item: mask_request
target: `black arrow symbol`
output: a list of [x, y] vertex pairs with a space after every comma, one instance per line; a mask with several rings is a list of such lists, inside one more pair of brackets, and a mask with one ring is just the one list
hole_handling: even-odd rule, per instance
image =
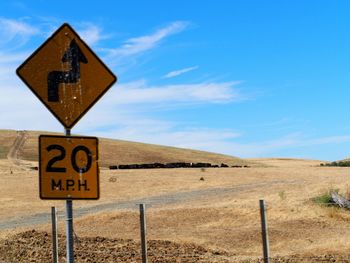
[[77, 83], [80, 78], [80, 63], [88, 63], [88, 61], [84, 55], [74, 39], [71, 42], [69, 47], [63, 56], [61, 61], [65, 63], [70, 63], [70, 71], [53, 71], [49, 72], [47, 79], [48, 85], [48, 102], [59, 102], [59, 96], [58, 89], [60, 83]]

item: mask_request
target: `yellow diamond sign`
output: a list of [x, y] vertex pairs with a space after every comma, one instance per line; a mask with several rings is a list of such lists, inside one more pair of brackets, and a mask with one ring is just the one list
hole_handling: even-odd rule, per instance
[[40, 100], [62, 124], [66, 128], [72, 128], [78, 121], [105, 93], [116, 81], [116, 77], [98, 57], [78, 35], [69, 24], [63, 24], [60, 28], [35, 51], [17, 70], [17, 74]]

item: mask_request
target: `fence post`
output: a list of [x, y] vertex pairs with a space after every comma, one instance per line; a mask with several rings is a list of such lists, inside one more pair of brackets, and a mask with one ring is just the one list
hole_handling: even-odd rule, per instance
[[66, 250], [67, 256], [66, 254], [67, 262], [68, 263], [74, 263], [74, 251], [73, 227], [73, 215], [72, 200], [68, 199], [66, 201], [66, 246]]
[[53, 259], [53, 263], [58, 263], [58, 245], [57, 228], [57, 212], [56, 207], [51, 207], [51, 212], [52, 230], [52, 245]]
[[142, 259], [142, 263], [146, 263], [148, 262], [147, 257], [147, 249], [146, 230], [146, 225], [145, 208], [145, 204], [141, 204], [139, 205], [140, 211], [140, 220], [141, 238], [141, 245]]
[[268, 263], [270, 262], [269, 257], [269, 247], [268, 232], [267, 227], [266, 212], [265, 203], [264, 199], [259, 201], [260, 205], [261, 222], [262, 230], [262, 235], [263, 247], [264, 263]]

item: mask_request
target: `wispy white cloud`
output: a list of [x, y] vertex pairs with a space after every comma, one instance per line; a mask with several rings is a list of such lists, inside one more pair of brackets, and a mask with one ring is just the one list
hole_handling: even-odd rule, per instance
[[[181, 123], [153, 118], [142, 112], [133, 113], [132, 111], [126, 112], [122, 109], [120, 114], [116, 114], [113, 116], [109, 114], [104, 114], [103, 107], [95, 107], [88, 116], [79, 122], [76, 128], [77, 133], [87, 133], [91, 135], [110, 138], [116, 138], [124, 140], [141, 142], [154, 144], [171, 146], [185, 148], [196, 149], [222, 153], [221, 150], [226, 150], [225, 153], [232, 154], [235, 149], [229, 149], [226, 147], [232, 140], [239, 139], [241, 133], [227, 129], [216, 129], [201, 127], [195, 127], [195, 125]], [[99, 123], [105, 123], [104, 129], [99, 129], [93, 119], [100, 118]]]
[[298, 149], [303, 149], [299, 151], [301, 154], [306, 147], [311, 147], [331, 145], [349, 143], [350, 141], [350, 135], [344, 135], [328, 136], [315, 138], [305, 135], [301, 133], [291, 133], [274, 139], [254, 142], [242, 143], [232, 140], [224, 142], [213, 143], [211, 142], [205, 147], [208, 149], [217, 149], [219, 152], [226, 153], [243, 157], [267, 157], [272, 155], [276, 156], [276, 153], [292, 151], [298, 151]]
[[61, 129], [59, 124], [51, 114], [37, 98], [32, 93], [15, 75], [14, 71], [8, 75], [12, 76], [12, 78], [0, 75], [0, 82], [3, 83], [0, 87], [0, 107], [1, 112], [0, 117], [1, 129], [16, 129], [21, 130], [25, 129], [44, 130], [59, 130]]
[[107, 39], [111, 36], [102, 33], [102, 28], [96, 25], [89, 23], [84, 23], [81, 28], [78, 32], [80, 36], [87, 44], [92, 46], [97, 44], [100, 41], [106, 39]]
[[16, 62], [21, 61], [28, 56], [28, 52], [17, 52], [13, 53], [3, 52], [0, 51], [0, 63], [18, 63]]
[[207, 147], [209, 142], [213, 145], [220, 143], [226, 142], [241, 136], [241, 134], [229, 130], [225, 130], [204, 128], [186, 128], [180, 131], [170, 131], [161, 133], [158, 137], [153, 139], [154, 143], [159, 140], [165, 145], [167, 143], [173, 146], [184, 148], [196, 149], [205, 150], [210, 150], [214, 152], [218, 152], [218, 148], [211, 148]]
[[149, 35], [139, 37], [131, 38], [125, 41], [125, 42], [121, 47], [114, 49], [105, 49], [109, 54], [110, 58], [111, 57], [129, 56], [138, 54], [154, 48], [164, 39], [169, 36], [180, 32], [184, 30], [188, 27], [189, 23], [182, 21], [176, 21], [165, 27], [160, 29]]
[[120, 84], [117, 91], [110, 94], [108, 101], [111, 103], [120, 105], [124, 104], [162, 103], [166, 103], [169, 107], [171, 103], [219, 103], [230, 102], [243, 99], [235, 86], [241, 83], [240, 81], [224, 82], [220, 82], [218, 83], [214, 82], [190, 84], [165, 85], [163, 86], [148, 86], [146, 81], [142, 80], [124, 84]]
[[269, 148], [298, 147], [304, 147], [320, 145], [334, 144], [350, 142], [350, 135], [344, 135], [328, 136], [315, 138], [307, 136], [302, 133], [296, 132], [298, 133], [292, 133], [278, 139], [270, 141], [265, 142], [265, 147]]
[[[284, 153], [297, 152], [293, 156], [298, 156], [298, 152], [302, 153], [307, 147], [321, 147], [329, 145], [342, 144], [350, 142], [350, 135], [315, 137], [298, 132], [286, 134], [282, 136], [269, 139], [255, 140], [250, 140], [244, 136], [244, 132], [231, 129], [221, 129], [198, 127], [196, 123], [180, 123], [170, 119], [166, 120], [160, 119], [147, 114], [147, 110], [133, 111], [132, 105], [121, 105], [112, 111], [109, 101], [110, 96], [104, 98], [103, 104], [100, 104], [92, 109], [92, 112], [78, 124], [77, 128], [79, 132], [91, 132], [91, 135], [135, 141], [208, 151], [227, 154], [240, 157], [262, 157], [275, 156], [279, 153], [283, 157]], [[99, 126], [96, 126], [95, 119], [99, 119]], [[108, 114], [108, 112], [118, 112], [118, 114]]]
[[[30, 37], [37, 35], [41, 35], [45, 38], [48, 38], [58, 27], [61, 23], [56, 19], [40, 18], [39, 21], [31, 21], [32, 23], [25, 22], [23, 19], [11, 19], [0, 17], [0, 44], [6, 44], [8, 45], [11, 41], [12, 47], [15, 41], [19, 43], [13, 47], [17, 48], [24, 44], [28, 41]], [[82, 22], [77, 24], [77, 31], [82, 38], [90, 45], [96, 45], [99, 41], [110, 38], [109, 34], [103, 34], [103, 28], [93, 23], [89, 22]]]
[[165, 78], [172, 78], [183, 74], [194, 70], [198, 69], [198, 66], [194, 66], [192, 67], [188, 67], [183, 69], [172, 71], [168, 73], [163, 77]]
[[10, 41], [12, 45], [12, 48], [17, 47], [26, 43], [30, 37], [40, 33], [39, 29], [29, 24], [19, 20], [10, 19], [4, 18], [0, 18], [0, 44], [5, 45], [3, 44], [8, 44]]
[[9, 36], [20, 35], [34, 35], [40, 32], [39, 31], [37, 28], [36, 28], [24, 22], [17, 20], [4, 18], [0, 18], [0, 24], [2, 28], [2, 30], [6, 30], [9, 35]]
[[[125, 126], [121, 129], [114, 130], [106, 132], [102, 132], [100, 135], [104, 137], [107, 136], [107, 137], [111, 136], [115, 138], [132, 141], [145, 142], [153, 144], [164, 145], [183, 148], [205, 150], [219, 153], [220, 149], [216, 148], [217, 145], [227, 143], [227, 141], [236, 138], [240, 136], [240, 134], [231, 131], [202, 128], [184, 128], [178, 132], [174, 126], [170, 129], [164, 127], [160, 121], [156, 122], [153, 121], [148, 124], [129, 126]], [[207, 147], [211, 145], [215, 147]]]
[[309, 145], [319, 145], [330, 144], [334, 144], [350, 142], [350, 135], [343, 135], [339, 136], [333, 136], [318, 138], [308, 141]]
[[222, 103], [231, 102], [242, 99], [241, 94], [237, 91], [235, 86], [241, 82], [206, 83], [160, 86], [148, 86], [146, 81], [142, 80], [124, 84], [120, 84], [111, 89], [89, 112], [77, 125], [78, 132], [82, 133], [87, 132], [101, 136], [153, 143], [166, 144], [170, 145], [171, 141], [176, 144], [171, 145], [184, 147], [194, 145], [194, 143], [190, 144], [191, 138], [196, 137], [195, 142], [199, 145], [209, 141], [207, 133], [211, 134], [212, 138], [216, 135], [221, 139], [236, 136], [236, 132], [200, 129], [200, 130], [187, 124], [185, 128], [180, 128], [184, 124], [180, 124], [173, 120], [165, 121], [161, 118], [153, 116], [154, 110], [175, 109], [179, 107], [183, 109], [184, 105], [190, 105], [194, 104], [198, 105], [214, 103]]

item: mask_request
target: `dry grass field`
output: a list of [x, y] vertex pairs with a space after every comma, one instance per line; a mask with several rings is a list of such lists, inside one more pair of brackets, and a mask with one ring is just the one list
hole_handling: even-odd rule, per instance
[[17, 132], [13, 130], [1, 130], [0, 135], [0, 158], [2, 159], [6, 158], [9, 151], [17, 134]]
[[[109, 170], [102, 167], [100, 176], [101, 190], [101, 198], [97, 201], [74, 201], [74, 229], [78, 238], [75, 244], [77, 253], [102, 257], [110, 252], [110, 258], [95, 262], [114, 262], [111, 255], [118, 249], [129, 247], [124, 256], [133, 249], [139, 240], [139, 221], [138, 204], [145, 203], [147, 208], [147, 235], [152, 251], [152, 262], [261, 262], [262, 252], [259, 206], [259, 199], [264, 199], [267, 204], [267, 214], [272, 262], [350, 262], [348, 251], [350, 244], [350, 212], [346, 210], [314, 204], [311, 199], [333, 189], [337, 189], [346, 196], [350, 194], [350, 168], [334, 167], [319, 167], [320, 161], [293, 159], [258, 159], [242, 160], [231, 157], [231, 163], [238, 162], [249, 164], [251, 168], [207, 168], [132, 170]], [[49, 214], [51, 205], [59, 209], [59, 231], [63, 236], [65, 232], [64, 201], [44, 201], [39, 199], [38, 186], [38, 172], [27, 168], [36, 165], [35, 154], [29, 159], [30, 152], [37, 151], [35, 138], [38, 134], [30, 133], [20, 156], [25, 157], [18, 166], [8, 159], [0, 159], [0, 254], [0, 260], [13, 260], [8, 262], [28, 262], [19, 255], [27, 255], [35, 246], [40, 250], [48, 241], [45, 235], [41, 236], [42, 242], [28, 241], [32, 248], [25, 247], [23, 242], [13, 242], [13, 240], [34, 240], [44, 232], [50, 233]], [[142, 159], [142, 162], [154, 161], [159, 153], [160, 161], [182, 156], [179, 149], [170, 149], [171, 154], [167, 155], [167, 148], [137, 144], [140, 153], [130, 155], [131, 163], [138, 163], [138, 156], [143, 156], [145, 151], [153, 152], [152, 159]], [[200, 154], [212, 162], [229, 162], [229, 157], [188, 151], [184, 156], [201, 161]], [[104, 140], [101, 142], [101, 156], [108, 156], [109, 160], [119, 160], [121, 152], [113, 152], [112, 142], [104, 148]], [[25, 233], [21, 236], [13, 236], [34, 228], [38, 235]], [[22, 244], [15, 253], [8, 247], [12, 244]], [[128, 259], [124, 258], [118, 262], [139, 262], [134, 258]], [[89, 262], [80, 255], [77, 262]], [[167, 250], [170, 257], [163, 257]], [[128, 163], [128, 159], [123, 159], [122, 163]], [[90, 247], [88, 241], [96, 245]], [[46, 262], [38, 258], [36, 262]], [[198, 253], [196, 258], [189, 256]], [[106, 253], [108, 247], [112, 248]]]

